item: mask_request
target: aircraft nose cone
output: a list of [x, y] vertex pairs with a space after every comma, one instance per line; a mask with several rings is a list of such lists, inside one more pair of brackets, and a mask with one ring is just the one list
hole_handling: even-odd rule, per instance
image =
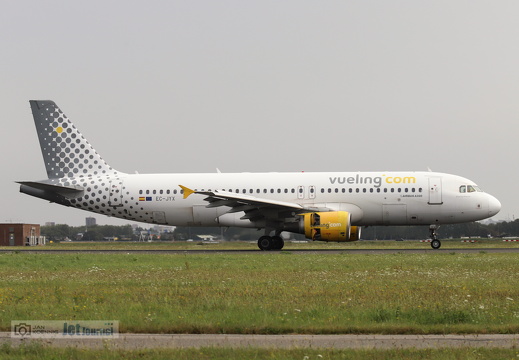
[[501, 209], [501, 204], [499, 200], [494, 197], [490, 195], [489, 196], [489, 215], [490, 217], [496, 215]]

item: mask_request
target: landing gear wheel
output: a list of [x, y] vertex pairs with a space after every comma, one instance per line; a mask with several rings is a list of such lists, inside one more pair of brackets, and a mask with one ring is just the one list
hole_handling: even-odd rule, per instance
[[434, 249], [439, 249], [441, 246], [441, 242], [438, 240], [436, 230], [440, 227], [437, 225], [433, 224], [431, 225], [430, 225], [429, 229], [431, 241], [431, 247]]
[[261, 250], [266, 251], [271, 250], [273, 247], [274, 243], [273, 239], [269, 236], [265, 235], [266, 236], [261, 236], [258, 241], [258, 246]]
[[273, 236], [272, 239], [273, 244], [271, 249], [274, 250], [281, 250], [284, 246], [284, 240], [279, 236]]
[[441, 243], [440, 240], [436, 239], [433, 239], [431, 242], [431, 247], [434, 249], [439, 249], [441, 247]]

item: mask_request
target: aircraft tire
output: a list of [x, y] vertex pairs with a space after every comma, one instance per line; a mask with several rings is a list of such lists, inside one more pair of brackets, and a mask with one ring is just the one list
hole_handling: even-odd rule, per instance
[[272, 239], [273, 243], [272, 250], [281, 250], [284, 246], [284, 240], [279, 236], [273, 236]]
[[441, 247], [441, 243], [440, 240], [434, 239], [431, 242], [431, 247], [434, 249], [439, 249]]
[[272, 238], [270, 236], [264, 235], [266, 236], [261, 236], [258, 241], [258, 246], [261, 250], [266, 251], [273, 249], [274, 242]]

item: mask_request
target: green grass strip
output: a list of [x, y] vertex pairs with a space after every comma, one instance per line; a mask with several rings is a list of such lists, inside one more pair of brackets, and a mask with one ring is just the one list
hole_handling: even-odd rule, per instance
[[108, 349], [96, 350], [90, 350], [74, 348], [59, 348], [45, 347], [38, 344], [31, 344], [18, 347], [6, 345], [0, 346], [0, 359], [7, 359], [11, 360], [22, 359], [26, 360], [67, 359], [168, 359], [188, 360], [203, 359], [211, 360], [276, 359], [326, 360], [331, 359], [365, 359], [376, 360], [380, 359], [411, 360], [419, 359], [442, 360], [498, 359], [514, 359], [519, 357], [519, 351], [515, 349], [480, 348], [428, 349], [361, 350], [301, 349], [257, 349], [253, 348], [243, 349], [215, 348], [185, 349], [152, 349], [130, 350], [112, 350]]
[[494, 253], [460, 254], [447, 253], [427, 254], [395, 254], [387, 255], [258, 253], [247, 254], [167, 254], [163, 255], [133, 254], [32, 254], [14, 253], [0, 254], [0, 330], [9, 332], [11, 320], [120, 320], [120, 332], [151, 333], [334, 334], [378, 333], [383, 334], [514, 333], [519, 333], [519, 265], [518, 254]]

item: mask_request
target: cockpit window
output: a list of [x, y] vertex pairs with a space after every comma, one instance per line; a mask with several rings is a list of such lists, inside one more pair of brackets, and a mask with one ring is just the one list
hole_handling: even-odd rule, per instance
[[481, 192], [481, 190], [475, 185], [461, 185], [459, 189], [459, 190], [460, 193], [464, 193], [469, 192], [467, 193], [476, 192]]

